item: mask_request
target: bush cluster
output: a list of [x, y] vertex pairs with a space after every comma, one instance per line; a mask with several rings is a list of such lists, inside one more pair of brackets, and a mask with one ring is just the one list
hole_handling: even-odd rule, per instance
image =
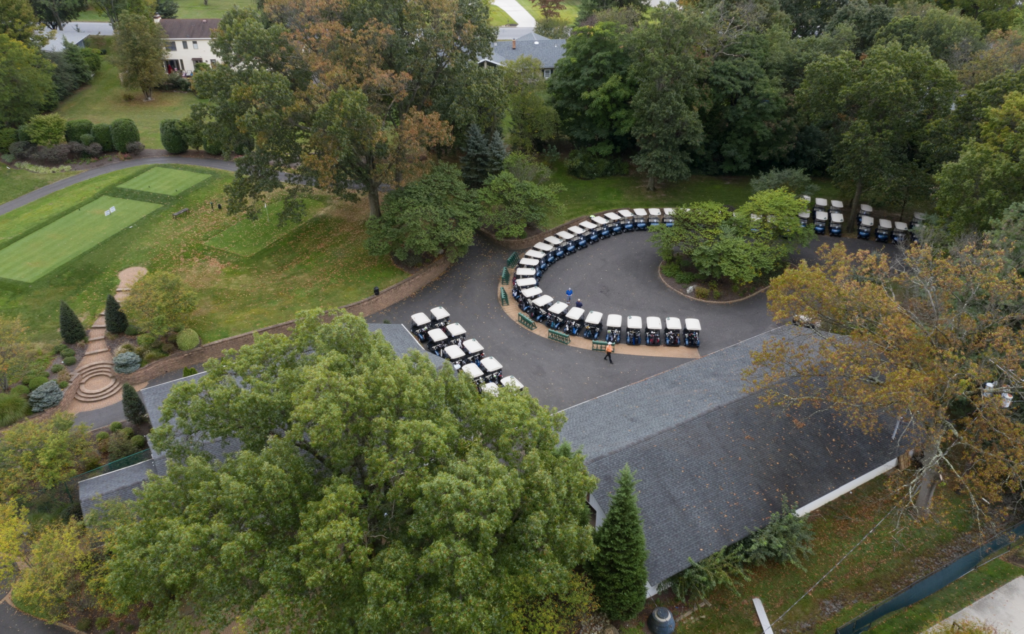
[[140, 136], [137, 128], [132, 120], [123, 118], [114, 121], [110, 126], [110, 133], [114, 149], [122, 153], [128, 152], [128, 144], [140, 141]]
[[[80, 142], [82, 136], [87, 134], [91, 135], [93, 127], [92, 122], [87, 120], [76, 120], [74, 121], [69, 121], [66, 126], [66, 140]], [[88, 145], [88, 144], [83, 142], [83, 144]]]
[[48, 381], [29, 393], [28, 401], [34, 414], [55, 406], [60, 403], [63, 398], [63, 391], [55, 381]]
[[114, 368], [116, 372], [126, 374], [137, 371], [141, 366], [141, 360], [138, 354], [131, 352], [124, 352], [114, 357]]
[[186, 79], [177, 73], [169, 74], [167, 78], [157, 89], [163, 91], [191, 91], [191, 83]]
[[190, 328], [186, 328], [177, 334], [176, 343], [177, 347], [181, 350], [191, 350], [197, 347], [200, 343], [200, 339], [198, 333], [194, 330]]
[[30, 160], [52, 164], [58, 164], [66, 162], [71, 157], [71, 149], [69, 144], [61, 143], [61, 144], [49, 146], [42, 145], [38, 145], [30, 151], [28, 157]]
[[92, 134], [96, 142], [102, 146], [104, 152], [109, 152], [114, 151], [114, 147], [111, 132], [110, 125], [106, 124], [95, 124], [92, 130]]

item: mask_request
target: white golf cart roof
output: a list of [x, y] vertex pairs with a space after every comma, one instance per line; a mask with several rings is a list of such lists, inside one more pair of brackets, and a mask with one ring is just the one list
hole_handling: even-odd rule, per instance
[[622, 324], [622, 316], [618, 314], [609, 314], [605, 325], [609, 328], [621, 328]]
[[636, 329], [638, 330], [642, 328], [642, 320], [640, 316], [627, 316], [627, 329]]
[[413, 324], [417, 327], [421, 327], [426, 325], [430, 323], [429, 317], [424, 313], [420, 312], [412, 315], [411, 318]]
[[802, 195], [801, 198], [809, 203], [813, 200], [812, 199], [811, 196], [804, 194], [806, 195]]
[[882, 218], [878, 220], [879, 229], [891, 230], [893, 226], [892, 221]]
[[[534, 287], [527, 288], [522, 291], [522, 296], [527, 299], [531, 299], [540, 295], [544, 293], [541, 288], [536, 286], [532, 286]], [[535, 284], [537, 282], [532, 278], [527, 278], [533, 280]]]
[[762, 216], [757, 214], [750, 214], [750, 220], [753, 222], [757, 223], [762, 221]]
[[809, 219], [811, 215], [809, 211], [798, 212], [798, 217], [802, 219]]
[[545, 253], [541, 251], [534, 249], [530, 249], [524, 253], [523, 258], [541, 259], [545, 257]]
[[925, 221], [927, 214], [923, 212], [914, 212], [914, 221], [919, 223]]
[[503, 367], [501, 363], [497, 361], [497, 359], [492, 356], [484, 358], [479, 362], [485, 372], [490, 373], [496, 372], [502, 370]]
[[633, 210], [635, 215], [639, 219], [643, 219], [648, 217], [648, 213], [645, 209], [641, 208], [637, 208]]
[[558, 316], [566, 312], [568, 308], [568, 304], [560, 301], [553, 304], [548, 310], [550, 314]]
[[908, 230], [908, 225], [905, 223], [900, 221], [896, 221], [894, 224], [896, 232], [897, 231], [904, 231], [904, 232]]
[[518, 266], [523, 267], [535, 267], [540, 264], [540, 260], [533, 258], [528, 257], [524, 257], [519, 261]]
[[823, 198], [815, 198], [815, 206], [824, 208], [828, 207], [828, 200]]
[[609, 212], [604, 214], [605, 218], [609, 221], [614, 222], [618, 222], [622, 220], [622, 217], [618, 214], [614, 212]]
[[841, 213], [835, 212], [830, 213], [831, 223], [837, 223], [841, 224], [844, 220], [844, 215]]
[[564, 241], [570, 241], [574, 240], [575, 236], [571, 233], [567, 231], [561, 231], [557, 233], [557, 237], [561, 238]]
[[435, 344], [440, 343], [450, 338], [441, 328], [435, 328], [428, 331], [427, 335], [430, 340]]
[[465, 350], [467, 354], [476, 354], [482, 352], [485, 348], [475, 339], [466, 339], [462, 344], [463, 349]]
[[483, 377], [483, 372], [475, 363], [471, 363], [463, 366], [460, 370], [472, 379], [477, 379]]
[[873, 208], [871, 205], [862, 203], [861, 205], [860, 203], [860, 210], [862, 214], [869, 214], [873, 213]]
[[581, 236], [586, 233], [586, 230], [579, 226], [571, 226], [567, 230], [577, 237]]
[[445, 319], [449, 319], [450, 315], [447, 310], [442, 307], [435, 307], [430, 310], [433, 320], [437, 321]]
[[496, 383], [490, 382], [486, 382], [481, 387], [481, 391], [488, 394], [492, 396], [497, 396], [501, 393], [499, 387]]
[[518, 267], [515, 273], [517, 277], [529, 277], [531, 278], [536, 277], [536, 269], [532, 267]]
[[634, 213], [626, 209], [622, 209], [617, 212], [623, 219], [628, 220], [632, 220], [634, 217]]
[[663, 208], [663, 212], [665, 216], [673, 216], [675, 212], [675, 208]]
[[592, 220], [600, 226], [608, 225], [608, 221], [606, 218], [599, 216], [591, 216], [591, 220]]
[[554, 247], [557, 247], [562, 245], [563, 240], [559, 237], [552, 235], [554, 236], [549, 236], [544, 239], [545, 242]]
[[682, 324], [680, 318], [671, 317], [665, 318], [665, 326], [666, 330], [673, 330], [680, 331], [682, 328]]
[[525, 289], [531, 287], [536, 286], [537, 282], [535, 278], [518, 278], [516, 281], [517, 286], [521, 289]]
[[451, 360], [455, 361], [462, 358], [466, 356], [465, 352], [457, 345], [452, 345], [444, 348], [444, 352], [445, 356]]
[[584, 309], [580, 307], [573, 307], [567, 311], [566, 315], [566, 319], [573, 321], [579, 321], [584, 313]]
[[516, 388], [520, 390], [524, 389], [525, 387], [515, 376], [510, 376], [502, 378], [500, 382], [502, 386]]
[[588, 325], [600, 325], [603, 315], [603, 313], [596, 311], [590, 311], [587, 315], [584, 322]]
[[552, 245], [545, 242], [539, 242], [534, 245], [532, 249], [538, 250], [544, 253], [550, 253], [553, 249]]
[[865, 215], [861, 217], [860, 226], [865, 227], [873, 227], [875, 219], [871, 216]]
[[464, 336], [468, 333], [465, 328], [461, 326], [462, 325], [457, 323], [455, 324], [450, 324], [444, 328], [452, 338], [457, 337]]
[[553, 298], [549, 295], [543, 295], [531, 301], [532, 304], [537, 307], [542, 308], [551, 304], [554, 302]]
[[646, 326], [647, 330], [658, 330], [660, 331], [662, 327], [662, 323], [660, 317], [651, 316], [646, 317]]
[[685, 324], [685, 329], [689, 331], [701, 331], [701, 326], [699, 320], [694, 318], [686, 318], [684, 322]]
[[839, 200], [831, 200], [831, 208], [833, 209], [842, 210], [843, 208], [843, 202]]
[[598, 228], [596, 224], [588, 221], [582, 221], [579, 226], [588, 231], [592, 231]]
[[652, 208], [648, 209], [648, 214], [652, 217], [660, 217], [662, 214], [661, 210], [657, 208]]
[[815, 221], [828, 221], [828, 213], [824, 211], [815, 211]]

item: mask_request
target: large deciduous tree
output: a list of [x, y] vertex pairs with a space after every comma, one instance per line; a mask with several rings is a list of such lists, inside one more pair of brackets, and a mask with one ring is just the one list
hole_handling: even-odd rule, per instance
[[28, 0], [0, 0], [0, 33], [33, 47], [41, 46], [46, 43], [46, 38], [43, 34], [40, 24], [41, 20], [35, 14]]
[[539, 61], [535, 58], [524, 55], [505, 64], [503, 68], [508, 88], [508, 94], [510, 126], [509, 132], [510, 142], [513, 148], [529, 152], [537, 149], [537, 144], [546, 144], [555, 140], [558, 134], [559, 120], [558, 113], [551, 104], [547, 90], [547, 82], [543, 77]]
[[[49, 100], [53, 92], [53, 83], [52, 76], [54, 65], [43, 57], [40, 51], [4, 34], [0, 34], [0, 123], [12, 127], [22, 124], [40, 111]], [[5, 153], [8, 148], [1, 148]]]
[[75, 426], [73, 416], [64, 411], [45, 418], [31, 418], [7, 429], [0, 438], [0, 494], [6, 497], [24, 496], [39, 488], [47, 489], [84, 470], [83, 465], [96, 454], [91, 437], [84, 426]]
[[781, 406], [809, 403], [831, 408], [852, 426], [870, 433], [897, 437], [904, 448], [912, 448], [923, 466], [902, 482], [902, 501], [925, 512], [942, 475], [970, 496], [976, 510], [986, 514], [997, 509], [1004, 495], [1020, 496], [1024, 482], [1024, 427], [1012, 420], [1000, 394], [1024, 395], [1024, 344], [1019, 331], [1024, 283], [1000, 252], [983, 243], [959, 243], [946, 252], [928, 245], [915, 245], [895, 258], [883, 252], [860, 251], [850, 254], [842, 244], [819, 249], [820, 263], [812, 266], [805, 262], [774, 279], [768, 292], [769, 310], [776, 320], [788, 320], [799, 314], [822, 327], [803, 331], [804, 337], [770, 339], [754, 356], [754, 386], [765, 390], [766, 401]]
[[[129, 506], [133, 521], [118, 522], [109, 539], [106, 585], [123, 609], [139, 607], [145, 628], [168, 632], [186, 613], [189, 627], [219, 630], [236, 621], [264, 631], [381, 633], [431, 631], [453, 633], [505, 631], [512, 598], [539, 597], [567, 590], [575, 567], [595, 553], [585, 496], [596, 486], [580, 455], [559, 442], [558, 432], [564, 418], [523, 392], [504, 391], [495, 398], [480, 394], [473, 383], [446, 366], [438, 370], [420, 353], [398, 359], [381, 334], [370, 332], [362, 319], [342, 312], [325, 324], [319, 311], [299, 313], [292, 335], [258, 336], [254, 344], [207, 362], [202, 382], [177, 386], [164, 404], [163, 419], [177, 418], [177, 430], [159, 426], [150, 437], [169, 456], [167, 477], [151, 479]], [[216, 438], [236, 438], [242, 450], [219, 463], [202, 458], [200, 442]]]
[[76, 19], [78, 15], [89, 8], [89, 0], [31, 0], [32, 7], [41, 22], [51, 29], [60, 30], [65, 24]]
[[131, 322], [159, 337], [173, 325], [183, 325], [198, 306], [198, 295], [178, 276], [165, 270], [145, 274], [134, 286], [129, 296], [122, 305], [123, 310], [130, 318]]
[[519, 178], [509, 171], [504, 171], [487, 179], [482, 189], [478, 193], [479, 203], [482, 209], [481, 224], [492, 228], [498, 238], [514, 238], [523, 237], [528, 226], [539, 224], [549, 213], [557, 218], [563, 208], [557, 196], [565, 189], [559, 184], [546, 185]]
[[126, 87], [139, 89], [143, 94], [146, 101], [151, 100], [153, 91], [167, 76], [163, 63], [165, 49], [163, 39], [167, 35], [160, 25], [155, 23], [150, 16], [128, 13], [121, 16], [117, 24], [114, 41], [114, 51], [116, 63], [121, 71], [122, 82]]

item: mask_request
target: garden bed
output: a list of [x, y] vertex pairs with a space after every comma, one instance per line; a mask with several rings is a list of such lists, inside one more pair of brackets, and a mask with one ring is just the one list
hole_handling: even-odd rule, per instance
[[[768, 287], [770, 276], [758, 280], [738, 292], [735, 287], [726, 283], [718, 283], [699, 279], [696, 271], [690, 270], [683, 272], [693, 276], [693, 280], [684, 284], [679, 282], [675, 278], [667, 276], [662, 269], [665, 265], [664, 260], [659, 267], [659, 276], [666, 286], [689, 299], [713, 303], [730, 303], [742, 301], [765, 291]], [[693, 295], [686, 291], [691, 286], [697, 287]], [[707, 296], [702, 297], [703, 293], [698, 289], [702, 289], [707, 292]]]

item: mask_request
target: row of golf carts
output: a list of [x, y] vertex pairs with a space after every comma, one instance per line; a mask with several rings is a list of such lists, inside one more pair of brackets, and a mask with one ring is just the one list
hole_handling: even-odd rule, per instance
[[[870, 239], [873, 233], [876, 241], [898, 243], [908, 240], [916, 242], [917, 238], [914, 232], [915, 227], [922, 224], [925, 216], [919, 212], [914, 214], [914, 220], [909, 224], [898, 221], [894, 222], [883, 218], [878, 218], [876, 227], [873, 206], [861, 203], [858, 215], [858, 237], [862, 239]], [[842, 201], [815, 198], [813, 208], [815, 233], [821, 235], [828, 234], [837, 237], [841, 236], [844, 218]], [[811, 210], [799, 213], [802, 226], [808, 226], [811, 219]], [[811, 198], [806, 195], [802, 197], [810, 204]]]
[[513, 376], [503, 377], [503, 365], [492, 356], [484, 357], [484, 347], [475, 339], [467, 338], [467, 331], [459, 323], [451, 323], [448, 311], [442, 307], [434, 307], [427, 313], [417, 313], [411, 316], [410, 331], [428, 350], [441, 357], [449, 360], [456, 371], [461, 371], [472, 379], [481, 390], [496, 395], [500, 386], [509, 387], [520, 390], [525, 386]]

